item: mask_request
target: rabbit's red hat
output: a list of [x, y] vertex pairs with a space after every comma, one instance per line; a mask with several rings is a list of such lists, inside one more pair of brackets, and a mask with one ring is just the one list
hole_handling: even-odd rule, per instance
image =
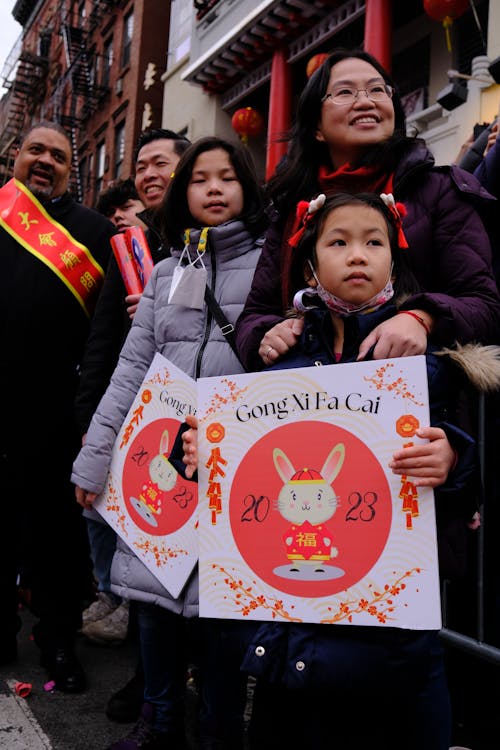
[[306, 468], [298, 471], [292, 476], [290, 481], [303, 483], [308, 482], [312, 483], [317, 482], [325, 482], [322, 476], [317, 470]]

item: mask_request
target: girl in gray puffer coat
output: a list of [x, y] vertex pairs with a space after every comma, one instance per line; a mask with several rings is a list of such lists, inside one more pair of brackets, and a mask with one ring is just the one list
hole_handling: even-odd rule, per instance
[[[250, 155], [244, 147], [210, 136], [195, 142], [181, 158], [165, 199], [163, 214], [165, 235], [172, 247], [171, 256], [157, 265], [145, 290], [110, 384], [97, 409], [88, 431], [86, 442], [74, 463], [72, 476], [78, 502], [87, 509], [104, 487], [114, 442], [135, 396], [156, 352], [160, 353], [193, 378], [242, 372], [243, 368], [204, 301], [205, 284], [210, 288], [229, 322], [234, 324], [243, 307], [261, 249], [265, 218], [262, 194]], [[112, 567], [112, 590], [124, 598], [139, 601], [139, 636], [145, 675], [144, 707], [141, 718], [128, 737], [110, 746], [109, 750], [148, 750], [167, 746], [172, 750], [184, 747], [183, 698], [187, 665], [187, 619], [198, 615], [198, 578], [195, 570], [178, 598], [174, 599], [124, 542], [119, 540]], [[235, 673], [236, 684], [227, 682], [227, 699], [234, 704], [236, 732], [242, 727], [246, 684], [237, 663]], [[215, 725], [208, 707], [202, 715], [202, 727]], [[239, 745], [229, 738], [227, 747], [235, 750]], [[171, 281], [180, 274], [183, 268], [181, 279], [176, 286]], [[190, 265], [198, 257], [195, 274]], [[207, 737], [204, 747], [211, 747], [211, 738]]]

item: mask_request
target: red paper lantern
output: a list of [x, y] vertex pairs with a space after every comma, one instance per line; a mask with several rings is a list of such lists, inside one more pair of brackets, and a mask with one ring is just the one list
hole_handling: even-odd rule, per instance
[[307, 64], [306, 68], [306, 72], [307, 78], [310, 78], [313, 73], [325, 62], [329, 55], [326, 53], [319, 53], [310, 58]]
[[248, 141], [249, 136], [255, 136], [260, 134], [263, 130], [264, 122], [262, 115], [256, 110], [250, 107], [246, 107], [237, 110], [232, 117], [231, 123], [233, 128], [238, 134], [242, 142], [246, 144]]
[[437, 21], [442, 23], [445, 30], [448, 51], [451, 52], [450, 28], [454, 19], [458, 18], [466, 12], [470, 7], [469, 0], [423, 0], [424, 10], [429, 17]]

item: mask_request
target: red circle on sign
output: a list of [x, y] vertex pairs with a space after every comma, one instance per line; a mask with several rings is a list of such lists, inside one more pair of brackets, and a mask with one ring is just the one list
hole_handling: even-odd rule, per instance
[[[232, 484], [230, 496], [230, 519], [233, 536], [240, 553], [250, 568], [270, 586], [291, 595], [313, 597], [330, 596], [349, 588], [364, 578], [380, 557], [387, 542], [392, 520], [392, 505], [389, 485], [377, 457], [361, 440], [348, 431], [332, 424], [316, 421], [284, 425], [269, 432], [253, 445], [240, 462]], [[324, 505], [329, 504], [323, 515], [331, 515], [320, 524], [303, 524], [303, 518], [309, 518], [306, 504], [320, 492]], [[311, 555], [311, 541], [314, 537], [315, 550], [337, 550], [336, 556], [316, 562]], [[279, 509], [278, 499], [284, 487], [286, 513], [298, 518], [297, 522], [283, 517]], [[327, 460], [334, 450], [337, 458], [343, 453], [336, 470]], [[291, 559], [298, 548], [302, 543], [304, 559]], [[330, 484], [318, 478], [318, 473], [324, 477], [333, 476]], [[290, 478], [286, 482], [281, 475], [286, 474], [287, 460]]]
[[151, 422], [138, 432], [131, 444], [125, 458], [122, 475], [122, 491], [126, 507], [131, 518], [142, 531], [155, 536], [163, 536], [179, 530], [192, 516], [197, 506], [197, 483], [182, 478], [173, 468], [168, 459], [181, 422], [173, 419], [163, 418]]

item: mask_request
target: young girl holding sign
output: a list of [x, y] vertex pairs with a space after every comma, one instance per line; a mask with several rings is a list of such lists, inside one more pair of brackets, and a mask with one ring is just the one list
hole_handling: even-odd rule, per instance
[[[319, 750], [336, 747], [346, 750], [374, 747], [395, 750], [448, 750], [450, 735], [450, 709], [438, 631], [406, 630], [400, 628], [275, 622], [255, 623], [254, 633], [243, 661], [243, 669], [257, 677], [256, 710], [261, 721], [267, 712], [272, 732], [252, 740], [258, 750], [274, 747], [276, 735], [280, 737], [280, 747], [310, 747]], [[394, 315], [415, 313], [397, 309], [404, 298], [416, 291], [416, 283], [406, 263], [406, 241], [400, 224], [404, 208], [389, 196], [339, 194], [326, 200], [324, 195], [297, 206], [298, 230], [290, 241], [293, 251], [289, 282], [294, 292], [295, 313], [304, 317], [304, 330], [298, 345], [270, 370], [355, 362], [361, 342], [373, 328]], [[461, 547], [474, 506], [470, 508], [476, 463], [473, 440], [454, 425], [460, 377], [452, 368], [451, 357], [436, 356], [428, 349], [427, 360], [432, 426], [419, 429], [415, 435], [426, 441], [395, 452], [389, 465], [395, 475], [410, 475], [416, 487], [435, 487], [441, 576], [462, 572]], [[483, 373], [490, 389], [500, 381], [500, 362], [475, 348], [474, 361], [484, 363]], [[184, 462], [190, 475], [197, 466], [196, 429], [184, 432]]]
[[[162, 354], [192, 378], [242, 372], [243, 368], [205, 300], [206, 290], [210, 290], [229, 323], [234, 324], [248, 294], [266, 223], [262, 193], [249, 152], [243, 147], [214, 136], [194, 142], [183, 155], [167, 192], [162, 210], [166, 238], [172, 246], [171, 256], [156, 265], [142, 296], [112, 380], [93, 417], [85, 443], [74, 464], [72, 477], [78, 502], [85, 508], [90, 507], [105, 485], [114, 442], [156, 352]], [[139, 722], [128, 737], [112, 745], [109, 750], [150, 750], [166, 747], [176, 750], [185, 746], [183, 698], [187, 671], [186, 622], [198, 614], [198, 578], [195, 570], [177, 600], [173, 598], [128, 546], [120, 540], [113, 560], [112, 590], [124, 598], [138, 601], [140, 643], [145, 676], [144, 708]], [[237, 684], [224, 684], [223, 662], [213, 676], [219, 682], [223, 703], [221, 713], [238, 728], [243, 725], [243, 705], [240, 712], [239, 696], [246, 697], [245, 676], [236, 671]], [[203, 747], [215, 747], [210, 737], [205, 737]], [[210, 730], [211, 721], [209, 716], [202, 726]], [[229, 741], [227, 747], [236, 750], [238, 743]]]

